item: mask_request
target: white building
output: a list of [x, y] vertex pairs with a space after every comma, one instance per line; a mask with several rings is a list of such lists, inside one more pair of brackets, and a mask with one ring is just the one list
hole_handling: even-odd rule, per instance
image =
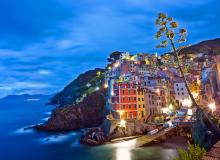
[[181, 103], [185, 100], [191, 99], [190, 98], [184, 82], [181, 80], [177, 80], [179, 81], [174, 82], [174, 87], [175, 99], [179, 101], [179, 103]]

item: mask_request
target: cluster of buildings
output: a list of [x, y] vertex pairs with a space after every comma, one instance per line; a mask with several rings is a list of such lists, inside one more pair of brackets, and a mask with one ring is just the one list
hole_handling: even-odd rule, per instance
[[[127, 52], [120, 53], [116, 58], [112, 58], [105, 74], [105, 86], [108, 86], [108, 103], [112, 111], [118, 114], [121, 119], [135, 119], [147, 121], [152, 119], [154, 117], [165, 113], [169, 110], [175, 110], [175, 108], [188, 108], [192, 104], [186, 87], [177, 65], [174, 57], [168, 54], [161, 56], [161, 57], [156, 54], [149, 54], [141, 53], [134, 55]], [[216, 105], [220, 104], [220, 56], [219, 59], [209, 55], [200, 53], [196, 54], [181, 55], [180, 58], [182, 67], [185, 73], [189, 88], [198, 104], [206, 104], [215, 103]]]

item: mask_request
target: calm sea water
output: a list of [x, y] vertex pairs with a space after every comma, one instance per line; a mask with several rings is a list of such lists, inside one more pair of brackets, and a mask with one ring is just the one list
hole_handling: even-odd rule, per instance
[[37, 132], [30, 129], [24, 130], [25, 127], [31, 126], [35, 124], [44, 122], [48, 118], [53, 107], [45, 106], [44, 107], [43, 102], [37, 101], [39, 102], [24, 102], [13, 104], [14, 103], [6, 104], [0, 104], [0, 160], [69, 160], [164, 160], [173, 159], [176, 155], [176, 150], [173, 148], [166, 148], [160, 145], [149, 147], [137, 148], [133, 148], [132, 144], [126, 143], [122, 143], [111, 145], [105, 145], [97, 147], [90, 147], [82, 145], [78, 143], [79, 132], [64, 133], [54, 134], [50, 134], [42, 132]]

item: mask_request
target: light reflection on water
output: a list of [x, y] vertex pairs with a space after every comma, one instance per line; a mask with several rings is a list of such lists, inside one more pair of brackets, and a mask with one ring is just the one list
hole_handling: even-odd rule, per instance
[[131, 150], [135, 148], [136, 144], [136, 139], [131, 140], [127, 141], [114, 144], [113, 145], [115, 148], [116, 146], [116, 160], [121, 160], [123, 156], [123, 159], [128, 160], [132, 160], [132, 157]]

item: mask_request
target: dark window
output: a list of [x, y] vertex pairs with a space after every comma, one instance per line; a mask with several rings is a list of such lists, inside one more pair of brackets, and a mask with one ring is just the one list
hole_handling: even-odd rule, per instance
[[134, 101], [136, 101], [136, 97], [134, 97]]
[[142, 98], [142, 101], [144, 101], [144, 98]]
[[140, 101], [140, 98], [138, 98], [138, 101]]
[[182, 94], [183, 95], [184, 95], [183, 91]]

